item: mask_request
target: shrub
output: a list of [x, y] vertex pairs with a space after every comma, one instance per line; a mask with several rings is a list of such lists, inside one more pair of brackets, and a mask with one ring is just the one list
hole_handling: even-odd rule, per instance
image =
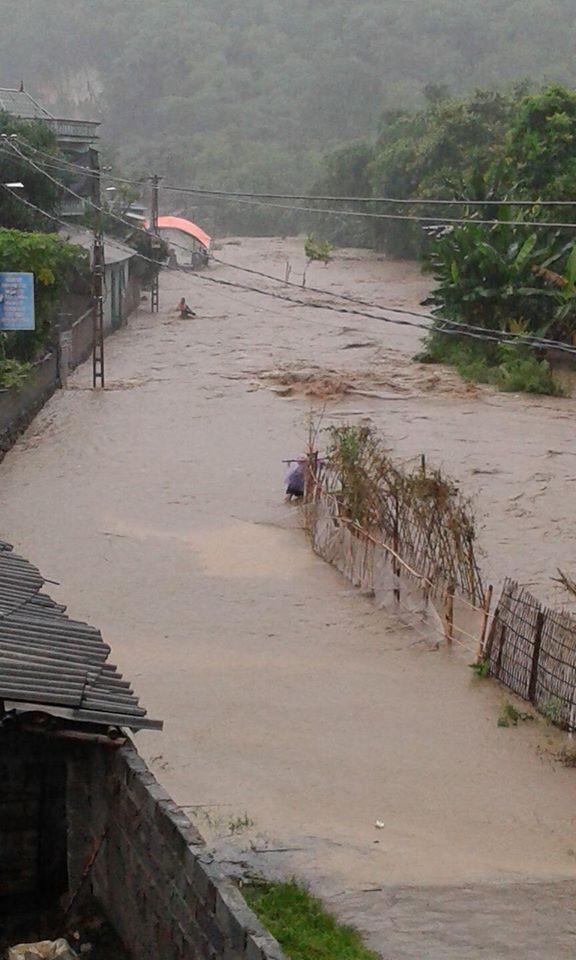
[[521, 392], [557, 396], [565, 395], [560, 383], [554, 378], [549, 362], [545, 359], [539, 358], [526, 347], [509, 344], [486, 344], [447, 335], [435, 330], [426, 340], [423, 352], [415, 357], [416, 361], [428, 363], [444, 363], [454, 367], [463, 379], [471, 382], [492, 384], [500, 390], [507, 392]]
[[[559, 382], [554, 378], [548, 361], [544, 359], [539, 359], [533, 354], [526, 354], [522, 349], [504, 346], [499, 349], [507, 352], [506, 358], [498, 368], [498, 385], [501, 390], [507, 392], [519, 392], [557, 396], [562, 396], [565, 392]], [[515, 350], [515, 354], [508, 353]]]
[[14, 359], [0, 359], [0, 389], [8, 389], [12, 387], [19, 387], [25, 382], [31, 368], [30, 363], [23, 363]]

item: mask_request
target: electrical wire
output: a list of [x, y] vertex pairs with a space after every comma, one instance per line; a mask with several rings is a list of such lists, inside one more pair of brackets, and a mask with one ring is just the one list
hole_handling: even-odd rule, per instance
[[[390, 306], [385, 306], [349, 296], [349, 295], [306, 285], [305, 289], [310, 292], [338, 299], [371, 309], [376, 309], [392, 313], [420, 318], [444, 325], [449, 328], [459, 329], [463, 326], [470, 331], [484, 333], [487, 328], [469, 324], [463, 325], [457, 322], [437, 317], [433, 314]], [[223, 266], [273, 281], [281, 285], [302, 289], [301, 284], [274, 276], [255, 269], [236, 265], [210, 254], [210, 260]], [[524, 342], [536, 342], [541, 345], [556, 346], [560, 342], [554, 340], [525, 333], [520, 335]], [[495, 331], [495, 333], [505, 335], [505, 331]]]
[[[256, 194], [245, 197], [230, 193], [214, 192], [209, 195], [214, 199], [264, 208], [280, 209], [290, 212], [300, 212], [396, 222], [412, 222], [439, 226], [444, 225], [465, 225], [471, 222], [486, 226], [522, 226], [543, 229], [576, 229], [576, 223], [568, 222], [549, 222], [525, 220], [482, 219], [470, 217], [421, 216], [414, 214], [391, 214], [368, 211], [340, 210], [336, 209], [305, 206], [294, 204], [278, 203], [264, 198], [274, 195], [261, 195], [260, 200]], [[192, 188], [175, 188], [164, 184], [162, 189], [203, 193]], [[379, 198], [381, 202], [399, 202], [388, 198]], [[82, 166], [78, 167], [86, 174], [89, 170]], [[408, 201], [412, 205], [417, 205], [418, 201]], [[323, 198], [305, 198], [319, 201]], [[474, 205], [484, 206], [479, 201]], [[371, 202], [379, 202], [372, 197]], [[19, 152], [20, 157], [24, 158], [23, 154]]]
[[[513, 335], [513, 340], [505, 332], [497, 331], [487, 334], [484, 328], [475, 327], [446, 320], [442, 320], [442, 330], [447, 333], [453, 332], [457, 335], [465, 335], [472, 338], [519, 345], [547, 347], [553, 346], [565, 352], [571, 352], [571, 348], [559, 341], [549, 340], [528, 334]], [[10, 146], [24, 161], [29, 163], [35, 170], [43, 175], [77, 199], [85, 201], [98, 213], [107, 213], [101, 206], [95, 205], [89, 198], [84, 198], [66, 185], [62, 184], [27, 157], [11, 141]], [[437, 319], [431, 314], [414, 314], [410, 311], [403, 311], [397, 308], [392, 308], [391, 312], [396, 312], [402, 315], [414, 315], [438, 323]], [[109, 216], [126, 227], [133, 229], [133, 225], [127, 220], [108, 211]], [[368, 306], [372, 309], [388, 309], [363, 302], [352, 299], [352, 302]], [[189, 252], [187, 248], [174, 242], [172, 246]], [[249, 268], [235, 268], [249, 273], [253, 272]], [[327, 296], [331, 295], [329, 291], [315, 290]], [[277, 279], [255, 271], [254, 272], [269, 279]], [[249, 287], [250, 292], [266, 293]], [[382, 319], [372, 315], [360, 314], [376, 319]], [[146, 233], [150, 236], [155, 236], [149, 229]], [[292, 282], [290, 286], [296, 286]], [[302, 300], [297, 302], [302, 304]], [[428, 329], [427, 325], [424, 329]]]
[[[411, 327], [429, 332], [430, 328], [428, 324], [408, 320], [377, 316], [356, 309], [319, 304], [294, 298], [287, 295], [263, 290], [253, 286], [219, 278], [208, 277], [204, 275], [192, 274], [180, 267], [171, 267], [163, 262], [140, 253], [133, 248], [118, 242], [126, 250], [157, 266], [183, 272], [197, 280], [244, 291], [305, 307], [325, 310], [405, 327]], [[456, 329], [442, 329], [443, 334], [469, 338], [481, 341], [544, 348], [553, 345], [557, 350], [576, 356], [576, 347], [572, 347], [559, 341], [545, 341], [537, 339], [525, 341], [521, 335], [503, 335], [489, 334], [485, 331], [478, 333], [473, 330], [468, 330], [464, 324], [459, 324]], [[11, 144], [12, 148], [20, 158], [27, 162], [36, 170], [77, 199], [86, 200], [91, 207], [101, 213], [106, 211], [59, 182], [18, 150], [15, 145]], [[133, 230], [133, 224], [115, 215], [111, 215], [116, 220]], [[69, 230], [69, 225], [59, 218], [52, 218], [63, 224]], [[46, 212], [36, 207], [38, 212], [46, 216]], [[430, 320], [436, 320], [430, 315]]]
[[232, 198], [220, 195], [216, 199], [247, 205], [284, 210], [290, 212], [299, 212], [386, 221], [412, 222], [437, 226], [466, 225], [471, 223], [487, 226], [507, 226], [528, 227], [542, 229], [576, 229], [576, 222], [554, 222], [527, 220], [515, 220], [489, 219], [436, 216], [421, 216], [414, 214], [391, 214], [363, 211], [341, 210], [279, 203], [256, 199]]
[[[483, 200], [432, 198], [398, 198], [383, 196], [369, 196], [365, 197], [332, 195], [284, 194], [232, 191], [177, 185], [163, 184], [162, 190], [215, 198], [219, 197], [234, 200], [246, 199], [261, 200], [277, 200], [321, 202], [372, 203], [384, 203], [414, 206], [420, 205], [441, 206], [473, 206], [477, 207], [494, 206], [537, 207], [576, 207], [576, 201], [566, 200], [549, 200], [487, 199]], [[84, 172], [90, 169], [54, 155], [27, 144], [36, 153], [62, 166]], [[106, 173], [106, 178], [112, 181], [135, 186], [141, 186], [150, 179], [148, 176], [137, 179], [132, 179]]]

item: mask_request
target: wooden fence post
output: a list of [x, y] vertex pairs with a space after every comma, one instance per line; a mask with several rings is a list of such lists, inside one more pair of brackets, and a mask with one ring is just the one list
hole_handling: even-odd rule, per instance
[[485, 656], [485, 648], [487, 628], [492, 601], [493, 591], [493, 586], [490, 584], [484, 596], [483, 617], [481, 633], [479, 642], [478, 655], [478, 662], [482, 661]]
[[[394, 518], [393, 541], [393, 545], [394, 553], [397, 555], [399, 551], [399, 510], [398, 495], [396, 490], [395, 495], [395, 509]], [[392, 565], [394, 584], [394, 597], [396, 602], [400, 604], [400, 566], [395, 555]]]
[[448, 585], [445, 597], [445, 615], [444, 619], [445, 633], [446, 640], [448, 645], [451, 645], [453, 641], [454, 615], [454, 598], [455, 584], [453, 580]]
[[535, 703], [536, 688], [538, 673], [539, 660], [542, 638], [542, 633], [544, 622], [544, 613], [540, 605], [537, 613], [532, 661], [528, 692], [528, 698], [531, 703]]

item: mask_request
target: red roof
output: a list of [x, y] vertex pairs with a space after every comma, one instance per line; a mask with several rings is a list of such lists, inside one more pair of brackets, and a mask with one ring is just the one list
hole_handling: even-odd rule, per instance
[[158, 226], [159, 230], [168, 229], [178, 230], [193, 237], [197, 240], [208, 250], [211, 243], [211, 237], [204, 232], [201, 228], [192, 222], [183, 218], [172, 216], [160, 216], [158, 219]]

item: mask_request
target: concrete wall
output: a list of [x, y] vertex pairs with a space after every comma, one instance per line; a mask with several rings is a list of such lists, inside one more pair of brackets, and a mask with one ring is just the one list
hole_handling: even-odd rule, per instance
[[[65, 384], [67, 369], [72, 370], [89, 357], [92, 351], [93, 333], [92, 313], [90, 309], [60, 334], [62, 349], [50, 351], [33, 365], [33, 370], [21, 388], [0, 389], [0, 459], [13, 444], [19, 434], [23, 432], [57, 388]], [[137, 280], [128, 276], [128, 262], [118, 265], [123, 276], [120, 321], [112, 325], [111, 304], [107, 306], [106, 334], [110, 333], [123, 324], [140, 303], [140, 286]], [[62, 360], [66, 369], [62, 369]]]
[[[12, 771], [24, 765], [33, 781], [41, 766], [59, 768], [65, 760], [67, 771], [66, 805], [68, 882], [70, 891], [75, 891], [82, 880], [91, 888], [128, 950], [139, 960], [286, 960], [281, 950], [247, 906], [239, 891], [222, 875], [195, 828], [158, 783], [132, 745], [118, 749], [102, 745], [74, 743], [55, 738], [13, 733], [0, 737], [0, 814], [5, 783], [14, 782]], [[7, 830], [0, 815], [0, 850], [6, 847]], [[14, 855], [19, 842], [25, 850], [25, 835], [11, 841]], [[32, 840], [30, 859], [39, 851]]]
[[32, 371], [21, 388], [0, 389], [0, 458], [13, 444], [18, 436], [27, 426], [59, 385], [58, 370], [58, 359], [56, 353], [49, 353], [34, 364]]
[[159, 231], [161, 236], [170, 246], [172, 241], [178, 246], [171, 247], [175, 255], [177, 263], [181, 265], [190, 266], [193, 252], [204, 252], [205, 248], [200, 242], [190, 235], [178, 230], [164, 228]]

